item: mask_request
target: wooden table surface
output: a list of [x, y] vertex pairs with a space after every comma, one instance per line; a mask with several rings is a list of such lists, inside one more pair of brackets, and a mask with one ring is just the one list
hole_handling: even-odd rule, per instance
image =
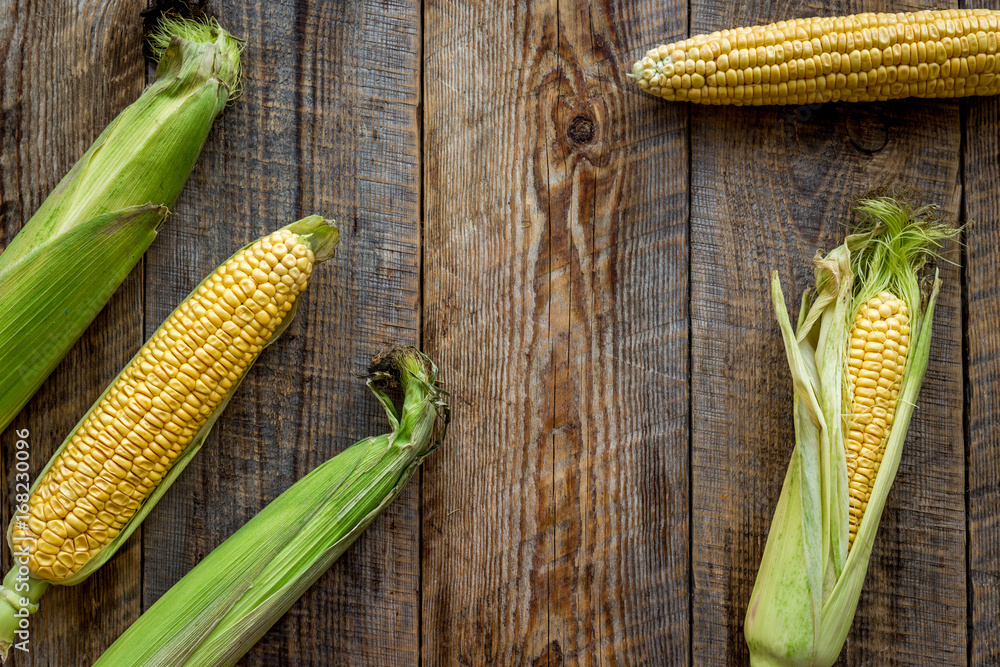
[[[192, 286], [240, 245], [309, 213], [328, 213], [339, 221], [343, 235], [336, 259], [320, 268], [289, 332], [262, 356], [198, 457], [118, 555], [83, 585], [50, 591], [33, 621], [30, 654], [16, 656], [15, 665], [86, 666], [188, 569], [295, 480], [357, 439], [389, 428], [376, 402], [356, 377], [373, 353], [392, 344], [419, 344], [439, 365], [452, 398], [453, 420], [446, 440], [399, 499], [248, 654], [246, 665], [746, 665], [741, 624], [793, 442], [789, 374], [768, 295], [768, 274], [777, 269], [793, 304], [812, 280], [810, 258], [840, 242], [852, 199], [881, 184], [909, 185], [966, 225], [963, 245], [948, 248], [930, 365], [842, 661], [846, 665], [994, 665], [1000, 663], [1000, 456], [997, 451], [1000, 374], [1000, 137], [1000, 100], [990, 99], [751, 109], [692, 107], [640, 95], [623, 75], [646, 48], [692, 34], [792, 17], [926, 8], [927, 3], [691, 0], [341, 0], [211, 1], [208, 9], [246, 42], [244, 94], [219, 119], [174, 212], [149, 251], [84, 337], [2, 438], [5, 488], [13, 490], [13, 429], [29, 429], [33, 472], [40, 469], [81, 414]], [[142, 53], [144, 0], [1, 0], [0, 13], [0, 240], [5, 246], [99, 131], [152, 80]]]

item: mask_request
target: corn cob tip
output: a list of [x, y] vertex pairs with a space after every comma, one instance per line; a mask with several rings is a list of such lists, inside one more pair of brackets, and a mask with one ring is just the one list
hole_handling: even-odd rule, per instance
[[[413, 346], [407, 346], [379, 353], [371, 361], [366, 378], [370, 386], [377, 396], [383, 399], [385, 389], [391, 386], [401, 387], [406, 397], [404, 401], [404, 413], [406, 404], [414, 406], [420, 405], [434, 414], [434, 421], [424, 420], [426, 424], [432, 424], [430, 436], [425, 439], [428, 446], [421, 456], [425, 456], [437, 447], [443, 439], [450, 420], [450, 408], [446, 400], [448, 393], [440, 385], [438, 378], [438, 369], [431, 359]], [[416, 397], [425, 397], [427, 400], [416, 400]]]
[[215, 47], [211, 54], [213, 68], [217, 69], [216, 74], [228, 90], [228, 98], [230, 102], [240, 96], [242, 89], [241, 54], [245, 41], [237, 38], [222, 28], [215, 19], [192, 19], [174, 15], [163, 15], [148, 36], [150, 48], [156, 60], [161, 64], [170, 59], [170, 50], [173, 45], [180, 51], [180, 44], [174, 41], [179, 39], [196, 45], [211, 45]]
[[856, 282], [854, 301], [856, 307], [886, 290], [908, 302], [912, 306], [919, 305], [920, 295], [916, 276], [928, 261], [937, 257], [945, 241], [956, 237], [962, 229], [941, 221], [934, 206], [916, 207], [904, 199], [886, 196], [860, 198], [854, 210], [860, 220], [855, 232], [846, 241], [851, 253], [850, 261]]
[[335, 248], [339, 240], [339, 229], [334, 221], [319, 215], [312, 215], [288, 225], [285, 229], [297, 235], [303, 243], [309, 246], [315, 257], [315, 262], [323, 262], [333, 257]]
[[401, 386], [406, 375], [412, 375], [432, 384], [436, 381], [437, 369], [433, 362], [414, 346], [407, 346], [377, 353], [372, 359], [368, 368], [368, 377], [381, 377], [397, 385]]
[[370, 362], [366, 378], [372, 384], [382, 388], [394, 386], [402, 388], [404, 392], [414, 385], [418, 386], [420, 390], [428, 393], [447, 409], [443, 402], [443, 397], [448, 396], [448, 392], [441, 388], [438, 378], [438, 368], [426, 355], [413, 346], [406, 346], [379, 353]]

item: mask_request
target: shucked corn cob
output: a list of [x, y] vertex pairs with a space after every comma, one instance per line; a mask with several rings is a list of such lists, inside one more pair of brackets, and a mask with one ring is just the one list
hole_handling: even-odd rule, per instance
[[936, 278], [929, 294], [923, 292], [917, 277], [929, 254], [956, 231], [929, 219], [929, 209], [912, 210], [890, 199], [863, 200], [857, 211], [864, 221], [860, 229], [830, 254], [816, 259], [816, 291], [804, 296], [796, 333], [792, 329], [776, 274], [772, 281], [772, 293], [793, 379], [796, 441], [743, 626], [753, 665], [832, 665], [840, 652], [852, 622], [884, 504], [897, 469], [910, 418], [928, 362], [933, 314], [940, 283]]
[[[315, 263], [330, 258], [337, 240], [337, 229], [317, 215], [287, 226], [241, 249], [211, 275], [171, 314], [85, 416], [49, 462], [19, 508], [8, 530], [8, 539], [23, 574], [38, 582], [73, 584], [83, 580], [111, 556], [134, 529], [195, 452], [260, 351], [289, 325], [298, 296], [308, 285]], [[4, 623], [13, 607], [0, 603], [0, 648], [6, 639]], [[9, 573], [0, 592], [14, 591], [16, 567]]]
[[633, 65], [631, 76], [644, 91], [669, 100], [681, 100], [709, 104], [761, 105], [804, 104], [841, 100], [854, 102], [916, 97], [944, 98], [1000, 93], [997, 54], [1000, 31], [1000, 12], [984, 9], [949, 9], [890, 14], [868, 13], [842, 17], [792, 19], [762, 26], [724, 30], [657, 47]]
[[0, 430], [4, 429], [78, 339], [155, 238], [157, 230], [182, 189], [215, 120], [240, 86], [240, 43], [215, 24], [167, 18], [160, 24], [155, 41], [160, 58], [154, 83], [105, 129], [0, 255]]

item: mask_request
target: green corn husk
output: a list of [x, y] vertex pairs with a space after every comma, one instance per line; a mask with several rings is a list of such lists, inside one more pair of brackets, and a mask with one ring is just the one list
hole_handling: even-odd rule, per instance
[[[436, 381], [437, 369], [430, 360], [413, 347], [396, 350], [373, 362], [367, 383], [387, 413], [393, 432], [360, 441], [306, 475], [268, 505], [171, 588], [112, 645], [94, 665], [101, 666], [234, 665], [400, 493], [420, 463], [442, 441], [450, 412]], [[401, 419], [379, 384], [389, 380], [403, 387], [404, 399]]]
[[215, 24], [178, 19], [164, 19], [152, 41], [160, 56], [155, 82], [111, 123], [62, 180], [0, 256], [0, 430], [6, 427], [76, 342], [155, 238], [158, 228], [183, 187], [214, 122], [240, 84], [240, 43]]
[[[19, 504], [6, 532], [7, 541], [16, 564], [7, 573], [0, 588], [0, 659], [5, 660], [12, 645], [17, 645], [19, 622], [38, 610], [38, 602], [51, 584], [47, 581], [32, 575], [24, 563], [17, 564], [17, 558], [21, 553], [20, 546], [13, 536], [14, 527], [27, 513], [27, 503], [30, 495], [36, 492], [40, 482], [69, 444], [74, 434], [80, 430], [91, 411], [97, 408], [120, 377], [116, 377], [88, 411], [75, 426], [35, 479], [28, 493], [14, 498]], [[215, 424], [263, 350], [259, 350], [250, 362], [238, 381], [228, 391], [184, 450], [174, 461], [162, 478], [136, 512], [121, 529], [117, 536], [91, 557], [78, 572], [59, 581], [58, 585], [74, 585], [82, 582], [108, 561], [134, 532], [198, 452]], [[339, 234], [337, 227], [321, 216], [313, 215], [281, 228], [296, 234], [313, 251], [316, 265], [333, 257]], [[290, 325], [297, 311], [297, 301], [263, 347], [273, 344]], [[214, 269], [183, 301], [189, 301], [218, 269]], [[249, 247], [252, 243], [237, 251], [234, 255]], [[140, 351], [127, 366], [139, 357]]]
[[[836, 662], [852, 623], [884, 505], [897, 470], [909, 422], [928, 363], [934, 310], [941, 283], [936, 274], [930, 287], [922, 289], [918, 274], [931, 254], [958, 231], [933, 221], [930, 207], [914, 210], [888, 197], [862, 200], [856, 210], [862, 221], [859, 229], [825, 257], [817, 253], [815, 292], [804, 294], [796, 333], [792, 328], [776, 272], [772, 278], [772, 297], [783, 338], [794, 385], [793, 416], [796, 440], [745, 619], [744, 630], [753, 666], [829, 666]], [[905, 301], [910, 314], [910, 346], [894, 417], [877, 476], [853, 546], [849, 548], [849, 498], [844, 439], [848, 422], [848, 348], [851, 323], [859, 306], [886, 289]]]

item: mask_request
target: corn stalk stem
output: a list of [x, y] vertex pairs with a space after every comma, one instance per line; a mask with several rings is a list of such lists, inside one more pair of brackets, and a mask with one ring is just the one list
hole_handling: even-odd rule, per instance
[[[49, 587], [49, 583], [29, 576], [26, 565], [22, 569], [16, 565], [8, 571], [0, 588], [0, 625], [0, 660], [6, 662], [11, 646], [21, 642], [30, 642], [29, 615], [37, 610], [39, 600]], [[15, 551], [14, 560], [19, 561]]]

